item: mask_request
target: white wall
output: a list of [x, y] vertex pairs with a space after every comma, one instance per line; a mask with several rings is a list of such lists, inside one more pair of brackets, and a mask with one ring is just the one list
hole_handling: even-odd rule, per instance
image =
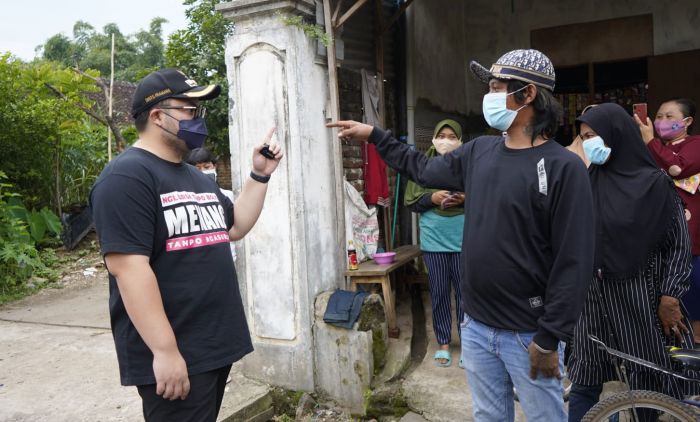
[[255, 351], [244, 359], [245, 374], [273, 384], [297, 390], [314, 391], [314, 363], [312, 330], [314, 300], [318, 293], [343, 286], [344, 260], [338, 263], [337, 246], [344, 241], [336, 236], [336, 197], [334, 177], [331, 131], [325, 127], [325, 111], [328, 95], [326, 66], [315, 62], [316, 45], [298, 28], [284, 25], [277, 16], [270, 12], [256, 15], [254, 19], [237, 21], [233, 35], [226, 40], [226, 58], [230, 88], [230, 139], [233, 187], [236, 194], [249, 176], [253, 146], [260, 144], [268, 127], [277, 126], [277, 140], [284, 148], [285, 156], [269, 183], [265, 206], [256, 226], [244, 239], [237, 269]]

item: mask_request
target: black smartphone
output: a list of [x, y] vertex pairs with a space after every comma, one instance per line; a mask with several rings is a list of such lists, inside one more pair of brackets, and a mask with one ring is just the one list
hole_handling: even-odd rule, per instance
[[263, 148], [261, 149], [260, 154], [269, 159], [275, 159], [275, 156], [269, 148], [269, 144], [264, 144]]

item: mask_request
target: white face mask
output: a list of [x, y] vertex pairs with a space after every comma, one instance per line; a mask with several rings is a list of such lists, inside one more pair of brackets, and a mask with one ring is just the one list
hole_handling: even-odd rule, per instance
[[584, 153], [586, 157], [592, 164], [599, 165], [605, 164], [608, 160], [610, 156], [611, 152], [611, 148], [606, 146], [603, 139], [599, 136], [594, 137], [583, 141], [583, 147]]
[[461, 145], [461, 140], [457, 139], [452, 140], [448, 138], [433, 138], [432, 142], [437, 151], [439, 155], [444, 155], [456, 149]]
[[526, 104], [515, 110], [511, 110], [507, 108], [507, 97], [515, 93], [524, 89], [530, 85], [527, 85], [519, 89], [510, 93], [500, 92], [485, 94], [482, 104], [482, 110], [486, 121], [490, 127], [503, 131], [507, 131], [510, 127], [515, 119], [519, 111], [528, 105]]
[[206, 169], [201, 171], [203, 173], [214, 180], [216, 182], [217, 173], [215, 169]]

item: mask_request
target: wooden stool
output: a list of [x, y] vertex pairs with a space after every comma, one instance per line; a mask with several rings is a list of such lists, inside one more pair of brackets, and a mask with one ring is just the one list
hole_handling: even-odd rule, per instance
[[415, 258], [421, 255], [421, 251], [417, 245], [409, 245], [397, 248], [394, 252], [397, 253], [394, 262], [386, 265], [378, 265], [372, 260], [361, 263], [356, 271], [345, 271], [345, 276], [350, 277], [351, 284], [350, 289], [356, 292], [358, 284], [380, 284], [382, 289], [384, 301], [386, 318], [389, 330], [389, 337], [394, 338], [398, 338], [400, 331], [397, 325], [395, 297], [391, 287], [391, 276], [393, 272], [410, 262]]

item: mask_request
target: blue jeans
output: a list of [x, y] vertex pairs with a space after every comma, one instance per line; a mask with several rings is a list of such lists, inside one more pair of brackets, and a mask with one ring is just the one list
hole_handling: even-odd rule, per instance
[[[465, 314], [461, 327], [462, 358], [472, 393], [474, 420], [478, 422], [514, 421], [514, 397], [513, 388], [516, 387], [521, 406], [528, 422], [567, 422], [567, 417], [564, 407], [562, 382], [554, 378], [543, 378], [540, 373], [535, 381], [530, 378], [530, 366], [528, 348], [536, 332], [517, 332], [493, 328], [478, 322]], [[560, 373], [564, 375], [563, 354], [564, 350], [563, 343], [559, 344]]]

